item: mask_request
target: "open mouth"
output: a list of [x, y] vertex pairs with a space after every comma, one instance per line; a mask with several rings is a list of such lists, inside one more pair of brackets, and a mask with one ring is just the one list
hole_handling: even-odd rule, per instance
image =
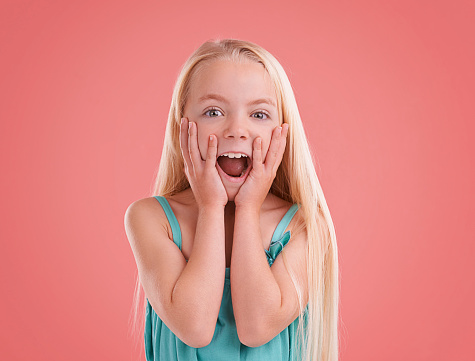
[[242, 177], [246, 172], [250, 166], [251, 162], [250, 158], [245, 155], [241, 153], [225, 153], [217, 158], [217, 162], [219, 166], [224, 173], [231, 177], [238, 178]]

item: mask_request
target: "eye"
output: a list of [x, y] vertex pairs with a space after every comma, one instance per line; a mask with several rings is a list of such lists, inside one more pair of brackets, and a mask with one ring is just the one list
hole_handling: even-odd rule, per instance
[[261, 119], [262, 120], [267, 119], [269, 116], [270, 115], [265, 112], [259, 111], [254, 113], [253, 114], [253, 115], [257, 114], [261, 114], [263, 116], [267, 117], [267, 118], [259, 117], [257, 117], [257, 119]]
[[[218, 112], [220, 113], [222, 112], [218, 109], [216, 108], [212, 108], [208, 110], [203, 114], [206, 115], [210, 112], [214, 112], [214, 113]], [[215, 117], [217, 116], [208, 115], [211, 117]]]

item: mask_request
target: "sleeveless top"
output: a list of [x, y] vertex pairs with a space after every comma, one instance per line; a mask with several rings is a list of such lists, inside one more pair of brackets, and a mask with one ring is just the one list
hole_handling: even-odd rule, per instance
[[[238, 338], [233, 311], [230, 285], [230, 268], [225, 269], [225, 282], [221, 304], [214, 334], [211, 343], [201, 348], [193, 348], [182, 342], [161, 320], [151, 306], [147, 298], [146, 303], [145, 329], [144, 333], [146, 361], [206, 361], [210, 360], [217, 361], [264, 361], [268, 360], [277, 361], [295, 361], [300, 359], [300, 355], [297, 354], [294, 343], [298, 324], [298, 317], [279, 334], [265, 344], [258, 347], [249, 347], [242, 344]], [[264, 250], [267, 256], [270, 267], [278, 255], [290, 239], [290, 231], [284, 232], [299, 207], [298, 204], [293, 204], [279, 223], [275, 230], [268, 250]], [[155, 196], [164, 210], [172, 230], [174, 243], [181, 249], [181, 231], [177, 220], [166, 198], [159, 196]], [[308, 311], [306, 307], [304, 317]]]

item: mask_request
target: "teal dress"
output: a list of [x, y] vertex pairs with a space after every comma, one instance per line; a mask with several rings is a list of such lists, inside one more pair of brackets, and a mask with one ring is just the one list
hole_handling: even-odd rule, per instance
[[[249, 347], [242, 344], [239, 340], [237, 333], [232, 304], [230, 284], [230, 268], [225, 269], [225, 281], [222, 299], [216, 326], [213, 338], [209, 345], [201, 348], [193, 348], [182, 342], [161, 320], [151, 306], [147, 298], [146, 308], [145, 327], [144, 333], [146, 361], [238, 361], [264, 361], [268, 360], [277, 361], [295, 361], [300, 359], [294, 348], [294, 341], [298, 324], [298, 318], [294, 321], [278, 335], [264, 345], [257, 347]], [[293, 204], [279, 223], [274, 232], [269, 249], [265, 251], [270, 267], [277, 256], [290, 239], [290, 231], [284, 232], [294, 215], [298, 209], [298, 204]], [[160, 196], [156, 196], [165, 212], [172, 230], [174, 243], [181, 249], [181, 231], [177, 220], [166, 198]]]

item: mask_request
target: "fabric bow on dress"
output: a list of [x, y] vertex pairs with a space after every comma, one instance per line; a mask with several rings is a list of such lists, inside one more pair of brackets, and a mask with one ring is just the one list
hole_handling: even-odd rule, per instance
[[290, 231], [287, 231], [278, 239], [270, 243], [269, 250], [265, 250], [265, 251], [269, 264], [271, 267], [277, 257], [280, 253], [285, 245], [287, 244], [290, 239], [291, 234]]

